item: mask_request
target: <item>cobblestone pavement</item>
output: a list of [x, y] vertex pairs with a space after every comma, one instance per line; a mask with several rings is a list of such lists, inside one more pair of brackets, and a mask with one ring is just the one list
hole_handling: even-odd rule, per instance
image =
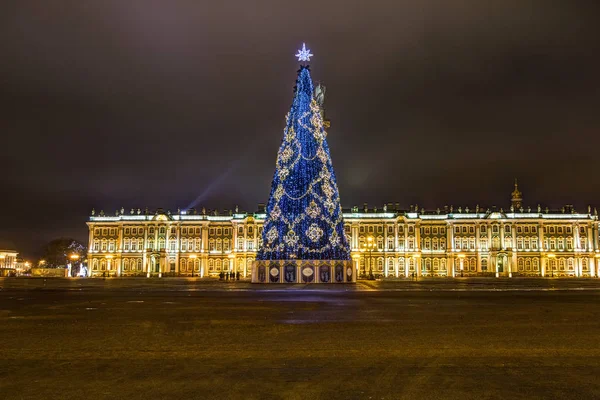
[[407, 281], [361, 281], [356, 285], [259, 285], [192, 279], [0, 279], [0, 399], [325, 399], [600, 399], [600, 281], [592, 279], [474, 279]]

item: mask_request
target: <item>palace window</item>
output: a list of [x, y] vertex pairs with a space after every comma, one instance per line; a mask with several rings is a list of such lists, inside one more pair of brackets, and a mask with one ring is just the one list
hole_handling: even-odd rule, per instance
[[106, 228], [105, 227], [102, 231], [102, 235], [105, 236], [109, 235], [108, 234], [108, 229]]
[[383, 239], [382, 237], [378, 237], [377, 240], [377, 247], [379, 251], [382, 251], [383, 249]]
[[424, 243], [423, 249], [427, 250], [431, 249], [431, 242], [430, 238], [425, 238]]
[[166, 231], [165, 227], [160, 227], [159, 233], [162, 235], [165, 235]]
[[130, 241], [127, 237], [125, 240], [124, 238], [124, 251], [129, 251], [130, 245]]
[[567, 250], [572, 250], [573, 248], [573, 241], [572, 237], [568, 237], [566, 240], [567, 246]]
[[253, 240], [248, 240], [247, 247], [248, 245], [248, 250], [253, 251], [254, 249], [254, 244]]
[[125, 228], [125, 235], [129, 235], [130, 233], [130, 228]]
[[439, 246], [438, 238], [433, 238], [432, 243], [432, 250], [438, 250]]
[[186, 238], [182, 238], [181, 241], [181, 250], [182, 252], [186, 252], [188, 248], [187, 249], [187, 244], [188, 242]]
[[537, 250], [538, 246], [538, 241], [537, 237], [531, 237], [531, 247], [533, 250]]
[[557, 229], [557, 233], [560, 234], [564, 233], [563, 232], [563, 227], [561, 226], [560, 225]]
[[215, 249], [215, 243], [214, 239], [209, 239], [209, 251], [214, 251]]
[[393, 233], [393, 227], [392, 225], [388, 225], [388, 233], [391, 233], [389, 234]]
[[99, 250], [99, 242], [96, 238], [96, 240], [94, 240], [94, 244], [93, 246], [94, 252], [98, 252]]
[[562, 237], [558, 239], [558, 250], [564, 250], [564, 237], [563, 239]]
[[239, 251], [243, 251], [244, 247], [243, 238], [239, 236], [238, 237], [238, 249]]
[[377, 232], [379, 233], [383, 233], [383, 228], [380, 224], [377, 228]]
[[366, 232], [365, 231], [365, 227], [364, 226], [360, 226], [359, 228], [359, 232], [362, 233]]
[[410, 234], [414, 234], [414, 226], [412, 225], [411, 224], [408, 228], [408, 233]]
[[253, 234], [253, 226], [248, 226], [248, 234]]
[[170, 252], [175, 252], [176, 250], [176, 240], [175, 238], [171, 238], [169, 244], [170, 242]]
[[462, 233], [464, 234], [468, 233], [466, 232], [468, 231], [466, 226], [463, 226], [462, 229]]
[[388, 246], [388, 250], [392, 251], [393, 249], [394, 251], [394, 242], [393, 238], [388, 237], [388, 242], [387, 240]]
[[424, 233], [427, 235], [431, 234], [430, 233], [430, 229], [431, 228], [428, 227], [424, 228]]
[[111, 239], [109, 242], [109, 246], [108, 251], [110, 252], [114, 252], [115, 250], [115, 244], [114, 240]]
[[555, 228], [554, 226], [550, 226], [549, 228], [549, 232], [552, 234], [556, 233], [555, 232]]
[[445, 238], [441, 238], [440, 241], [440, 249], [443, 250], [446, 248], [446, 240]]
[[216, 242], [216, 250], [218, 251], [222, 251], [222, 243], [221, 239], [217, 239]]
[[196, 235], [200, 235], [201, 233], [201, 228], [197, 227], [196, 226], [195, 231]]
[[455, 229], [454, 230], [456, 234], [459, 234], [460, 232], [460, 228], [459, 226], [455, 226]]
[[550, 241], [550, 248], [551, 250], [555, 250], [556, 248], [556, 240], [555, 238], [551, 238]]
[[475, 228], [474, 226], [470, 226], [469, 228], [469, 232], [470, 234], [474, 234], [475, 232]]
[[469, 240], [470, 248], [471, 250], [475, 250], [475, 238], [473, 237], [472, 236]]
[[220, 235], [218, 236], [222, 235], [222, 228], [217, 228], [217, 235]]
[[106, 252], [107, 250], [107, 242], [104, 238], [101, 243], [101, 250], [102, 252]]
[[223, 246], [223, 250], [225, 251], [229, 251], [229, 239], [225, 238], [227, 239], [224, 239]]
[[373, 233], [374, 231], [374, 227], [372, 226], [368, 226], [368, 231], [369, 233]]
[[439, 228], [436, 227], [432, 228], [432, 233], [435, 235], [439, 234], [438, 233], [438, 229]]

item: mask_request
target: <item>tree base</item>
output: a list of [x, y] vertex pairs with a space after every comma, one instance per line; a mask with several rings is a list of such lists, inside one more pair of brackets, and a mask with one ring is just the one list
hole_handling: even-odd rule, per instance
[[339, 283], [356, 283], [356, 271], [352, 261], [347, 260], [270, 260], [266, 261], [254, 261], [252, 265], [252, 283], [300, 283], [304, 284], [311, 283], [330, 283], [334, 284]]

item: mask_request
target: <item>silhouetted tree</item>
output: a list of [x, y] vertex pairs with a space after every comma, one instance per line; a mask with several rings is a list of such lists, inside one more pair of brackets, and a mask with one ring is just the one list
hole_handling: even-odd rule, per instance
[[79, 260], [83, 260], [86, 257], [87, 249], [83, 244], [72, 238], [58, 238], [50, 242], [45, 246], [43, 255], [44, 265], [46, 267], [65, 267], [69, 261], [69, 257], [74, 254], [79, 256]]

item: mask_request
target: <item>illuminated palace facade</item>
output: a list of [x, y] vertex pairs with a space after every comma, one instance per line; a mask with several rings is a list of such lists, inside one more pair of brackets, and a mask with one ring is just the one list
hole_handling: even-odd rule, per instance
[[[587, 213], [579, 213], [569, 206], [557, 211], [523, 208], [521, 194], [515, 184], [510, 210], [451, 207], [428, 212], [412, 206], [409, 210], [400, 210], [397, 205], [388, 204], [381, 209], [354, 208], [344, 211], [345, 230], [352, 248], [352, 258], [359, 275], [391, 278], [480, 276], [599, 277], [600, 271], [599, 222], [597, 212], [588, 207]], [[229, 272], [239, 273], [241, 277], [249, 277], [257, 250], [261, 245], [264, 208], [255, 213], [178, 211], [174, 214], [160, 210], [152, 212], [135, 210], [125, 213], [123, 209], [112, 216], [92, 213], [88, 222], [89, 230], [88, 268], [90, 276], [143, 276], [150, 277], [173, 276], [206, 277]]]

